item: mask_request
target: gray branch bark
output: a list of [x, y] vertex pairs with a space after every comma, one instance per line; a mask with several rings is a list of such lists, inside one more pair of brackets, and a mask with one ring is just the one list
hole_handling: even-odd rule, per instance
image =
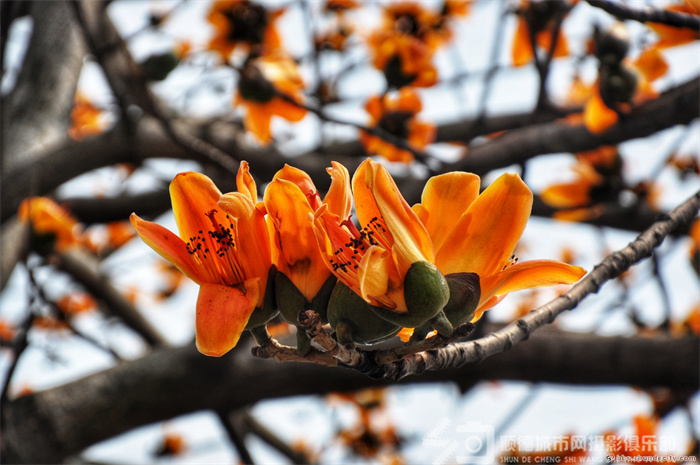
[[14, 89], [2, 101], [2, 161], [3, 173], [17, 168], [30, 166], [41, 153], [36, 148], [45, 147], [65, 134], [70, 124], [70, 114], [85, 51], [81, 36], [77, 33], [73, 14], [67, 2], [63, 1], [31, 1], [30, 12], [33, 23], [33, 31], [26, 55]]

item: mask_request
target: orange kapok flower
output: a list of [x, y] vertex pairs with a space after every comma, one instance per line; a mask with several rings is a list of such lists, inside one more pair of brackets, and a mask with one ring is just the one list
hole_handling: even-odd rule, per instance
[[[405, 286], [409, 274], [415, 275], [417, 269], [433, 270], [446, 289], [446, 283], [433, 264], [435, 258], [431, 241], [425, 228], [403, 198], [387, 170], [381, 165], [368, 159], [359, 166], [352, 179], [353, 192], [359, 223], [364, 226], [359, 231], [348, 218], [343, 219], [326, 208], [321, 208], [315, 213], [314, 228], [319, 246], [327, 264], [340, 281], [371, 305], [408, 318], [415, 314], [421, 321], [413, 324], [418, 326], [437, 314], [446, 301], [440, 303], [439, 308], [430, 311], [428, 317], [418, 316], [418, 309], [414, 309], [410, 293], [416, 291]], [[427, 293], [430, 289], [426, 286], [420, 290]], [[441, 289], [434, 292], [439, 295]]]
[[432, 62], [433, 53], [428, 45], [415, 37], [392, 30], [379, 30], [372, 34], [367, 41], [373, 57], [373, 64], [375, 68], [383, 72], [389, 88], [398, 89], [409, 85], [415, 87], [432, 87], [437, 81], [437, 71]]
[[60, 298], [55, 302], [57, 307], [66, 315], [73, 315], [81, 313], [94, 311], [97, 307], [97, 302], [90, 294], [82, 292], [77, 292], [68, 294]]
[[242, 44], [247, 49], [261, 47], [263, 52], [268, 53], [279, 49], [281, 41], [273, 23], [276, 18], [282, 14], [283, 10], [271, 12], [266, 10], [262, 5], [255, 4], [246, 0], [216, 0], [209, 12], [207, 19], [215, 28], [215, 34], [209, 44], [209, 49], [219, 52], [223, 57], [228, 58], [235, 48]]
[[350, 181], [349, 175], [345, 167], [334, 161], [328, 171], [334, 181], [330, 190], [322, 201], [310, 177], [303, 171], [287, 165], [275, 175], [272, 182], [266, 187], [264, 200], [269, 231], [272, 238], [272, 260], [278, 271], [286, 276], [303, 295], [307, 302], [311, 302], [331, 275], [323, 257], [318, 248], [312, 224], [309, 220], [309, 215], [313, 215], [323, 203], [331, 213], [345, 219], [349, 218], [351, 206]]
[[74, 140], [78, 141], [90, 136], [96, 135], [102, 133], [105, 129], [106, 125], [103, 119], [103, 111], [91, 102], [81, 93], [76, 92], [74, 106], [71, 112], [71, 125], [68, 131], [68, 135]]
[[64, 252], [70, 247], [79, 243], [80, 228], [76, 219], [72, 217], [68, 211], [49, 198], [45, 197], [32, 197], [23, 201], [20, 205], [18, 215], [21, 222], [26, 223], [31, 223], [34, 233], [38, 235], [52, 235], [55, 239], [55, 247], [57, 251]]
[[269, 240], [263, 213], [257, 210], [252, 198], [239, 183], [239, 191], [223, 195], [209, 178], [199, 173], [185, 172], [177, 175], [170, 185], [171, 199], [180, 237], [160, 225], [143, 220], [135, 214], [131, 214], [131, 222], [143, 241], [200, 286], [196, 312], [196, 340], [199, 351], [206, 355], [221, 356], [236, 345], [254, 310], [259, 309], [259, 313], [265, 312], [265, 294], [271, 265]]
[[[425, 147], [435, 139], [435, 126], [418, 120], [415, 115], [422, 110], [421, 100], [414, 90], [410, 88], [402, 88], [395, 99], [387, 95], [371, 97], [365, 107], [372, 119], [372, 127], [380, 128], [390, 134], [405, 140], [412, 146], [418, 149]], [[376, 153], [381, 155], [389, 161], [409, 163], [413, 160], [413, 155], [409, 150], [401, 149], [377, 136], [371, 135], [363, 131], [360, 134], [360, 140], [368, 153], [372, 154]]]
[[355, 9], [359, 7], [360, 3], [355, 0], [327, 0], [324, 6], [324, 11], [331, 12], [338, 14], [341, 14], [346, 11], [351, 9]]
[[256, 58], [249, 58], [240, 74], [235, 104], [241, 104], [246, 107], [246, 114], [244, 120], [245, 128], [257, 137], [261, 143], [266, 144], [272, 140], [270, 125], [272, 116], [276, 115], [292, 122], [298, 122], [306, 115], [307, 110], [281, 97], [280, 93], [296, 102], [302, 102], [302, 90], [304, 85], [295, 62], [290, 57], [280, 54], [275, 54]]
[[[532, 61], [534, 54], [531, 38], [531, 27], [534, 35], [536, 45], [546, 51], [550, 50], [553, 38], [553, 34], [557, 17], [566, 6], [564, 1], [535, 1], [523, 0], [518, 15], [518, 21], [512, 47], [512, 58], [514, 66], [522, 66]], [[557, 37], [553, 57], [557, 58], [569, 55], [568, 44], [566, 39], [560, 27]]]
[[435, 264], [446, 277], [454, 273], [474, 273], [478, 275], [481, 295], [472, 321], [478, 320], [484, 311], [495, 305], [507, 294], [513, 291], [557, 284], [572, 284], [585, 274], [584, 269], [552, 260], [535, 260], [517, 263], [512, 254], [523, 232], [531, 211], [533, 195], [517, 174], [504, 174], [495, 181], [479, 196], [480, 178], [472, 173], [454, 172], [433, 177], [428, 181], [423, 191], [421, 203], [413, 207], [429, 234], [436, 252]]

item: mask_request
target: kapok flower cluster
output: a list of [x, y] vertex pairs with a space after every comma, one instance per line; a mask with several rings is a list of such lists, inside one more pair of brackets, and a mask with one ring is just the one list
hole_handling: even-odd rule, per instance
[[[341, 343], [371, 344], [394, 336], [403, 328], [414, 328], [418, 338], [434, 329], [447, 336], [460, 324], [477, 319], [512, 291], [556, 284], [572, 284], [585, 274], [584, 269], [553, 260], [516, 261], [511, 257], [531, 212], [532, 194], [517, 174], [504, 174], [479, 195], [480, 179], [474, 174], [455, 172], [433, 177], [426, 184], [420, 204], [409, 207], [388, 171], [380, 164], [368, 159], [359, 166], [351, 180], [347, 168], [335, 162], [327, 170], [332, 178], [331, 187], [322, 199], [307, 172], [286, 165], [265, 188], [263, 200], [258, 201], [256, 186], [247, 163], [242, 161], [237, 178], [237, 192], [222, 194], [210, 179], [200, 173], [181, 173], [171, 182], [170, 190], [179, 236], [159, 225], [132, 214], [131, 221], [142, 240], [200, 286], [196, 315], [196, 347], [206, 355], [221, 356], [236, 345], [244, 329], [259, 335], [269, 321], [280, 313], [288, 322], [298, 325], [299, 312], [311, 309], [318, 312], [323, 322], [331, 325]], [[299, 352], [304, 353], [311, 347], [303, 331], [297, 331]], [[359, 225], [351, 217], [353, 202]]]

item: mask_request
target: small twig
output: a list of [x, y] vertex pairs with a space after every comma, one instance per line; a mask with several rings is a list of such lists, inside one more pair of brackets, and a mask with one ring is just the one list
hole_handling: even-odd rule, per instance
[[307, 105], [299, 102], [290, 96], [282, 92], [276, 91], [276, 95], [284, 101], [315, 114], [324, 121], [354, 127], [371, 135], [378, 137], [400, 149], [408, 151], [417, 159], [415, 160], [424, 164], [432, 157], [425, 152], [416, 148], [409, 144], [407, 140], [396, 136], [386, 131], [379, 127], [375, 127], [371, 128], [364, 125], [344, 120], [338, 119], [329, 115], [322, 109]]
[[231, 442], [234, 446], [239, 454], [240, 462], [247, 465], [249, 464], [254, 465], [254, 462], [245, 444], [243, 434], [238, 425], [234, 424], [234, 421], [231, 417], [231, 412], [217, 411], [216, 413], [221, 423], [224, 427]]
[[640, 22], [651, 22], [660, 23], [675, 27], [683, 28], [687, 28], [695, 30], [700, 30], [700, 18], [689, 14], [665, 10], [661, 10], [650, 7], [638, 8], [630, 4], [605, 0], [585, 0], [592, 6], [601, 9], [622, 20], [632, 20]]
[[300, 451], [295, 450], [279, 438], [267, 428], [256, 420], [249, 412], [246, 411], [242, 413], [242, 419], [249, 430], [269, 445], [290, 459], [293, 464], [308, 464], [312, 463], [307, 455]]
[[465, 323], [456, 328], [453, 334], [448, 337], [444, 337], [438, 334], [432, 337], [424, 339], [418, 342], [391, 349], [377, 351], [374, 356], [374, 360], [379, 364], [382, 365], [398, 361], [406, 357], [417, 353], [444, 347], [451, 343], [463, 338], [467, 336], [475, 329], [475, 325], [471, 323]]

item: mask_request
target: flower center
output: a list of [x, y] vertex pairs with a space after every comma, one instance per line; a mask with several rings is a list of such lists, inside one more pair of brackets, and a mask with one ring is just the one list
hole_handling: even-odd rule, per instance
[[268, 22], [266, 12], [264, 7], [246, 2], [242, 2], [229, 9], [221, 12], [229, 22], [230, 25], [227, 37], [231, 42], [247, 42], [253, 44], [259, 44], [263, 42], [265, 30]]
[[229, 222], [228, 227], [224, 227], [216, 218], [217, 210], [213, 209], [205, 214], [209, 219], [212, 225], [212, 229], [207, 231], [199, 230], [197, 235], [189, 238], [186, 247], [189, 254], [194, 258], [196, 262], [204, 268], [211, 282], [231, 286], [242, 283], [246, 278], [244, 271], [237, 256], [237, 249], [234, 242], [232, 231], [234, 227], [227, 214], [226, 218]]
[[328, 234], [332, 244], [336, 247], [334, 254], [336, 258], [329, 260], [334, 271], [343, 273], [350, 285], [359, 286], [359, 265], [366, 251], [372, 246], [378, 246], [390, 251], [394, 241], [386, 230], [380, 218], [374, 217], [362, 230], [358, 230], [354, 224], [349, 218], [340, 223], [328, 228]]
[[384, 114], [378, 122], [378, 126], [391, 134], [404, 139], [407, 139], [409, 135], [408, 122], [413, 115], [408, 112], [400, 112], [388, 112]]

